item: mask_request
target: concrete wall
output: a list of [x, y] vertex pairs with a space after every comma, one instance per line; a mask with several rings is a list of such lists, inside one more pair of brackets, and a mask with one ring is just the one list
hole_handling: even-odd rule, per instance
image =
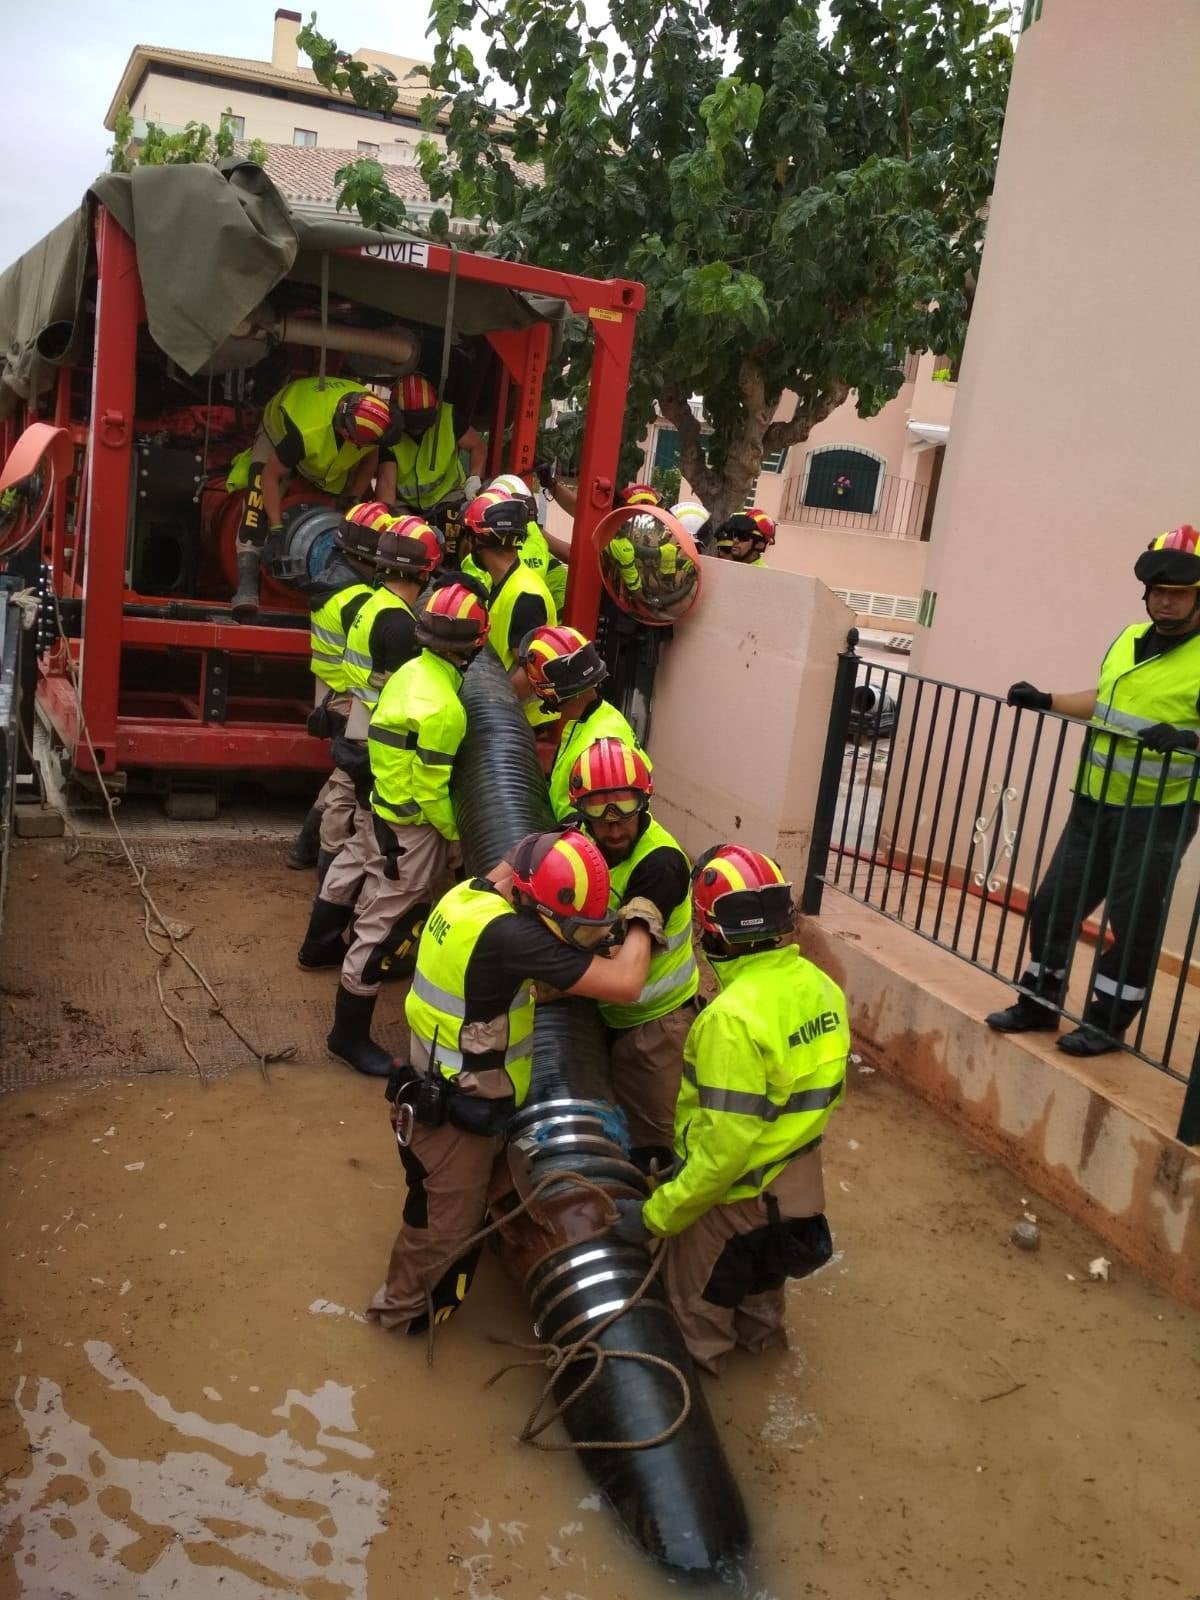
[[924, 584], [929, 545], [916, 540], [900, 539], [883, 535], [861, 534], [845, 529], [806, 526], [788, 522], [778, 527], [776, 544], [767, 554], [767, 565], [773, 569], [811, 574], [832, 588], [854, 589], [919, 598]]
[[703, 557], [703, 593], [696, 611], [677, 628], [675, 640], [665, 649], [656, 684], [649, 750], [655, 764], [655, 813], [693, 856], [714, 843], [737, 840], [776, 856], [798, 889], [806, 863], [838, 650], [842, 649], [853, 615], [815, 578], [779, 571], [771, 573]]

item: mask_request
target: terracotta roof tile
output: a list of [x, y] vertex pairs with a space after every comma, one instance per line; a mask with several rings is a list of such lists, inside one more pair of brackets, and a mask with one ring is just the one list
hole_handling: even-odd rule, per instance
[[[337, 190], [334, 175], [341, 167], [362, 157], [362, 151], [319, 146], [297, 147], [288, 145], [268, 144], [265, 171], [287, 200], [315, 203], [331, 202], [336, 198]], [[391, 192], [403, 200], [428, 203], [431, 198], [417, 165], [381, 160], [380, 164]], [[538, 170], [522, 164], [515, 164], [516, 173], [525, 181], [536, 182], [539, 176]], [[247, 154], [249, 143], [240, 141], [235, 147], [239, 155]]]

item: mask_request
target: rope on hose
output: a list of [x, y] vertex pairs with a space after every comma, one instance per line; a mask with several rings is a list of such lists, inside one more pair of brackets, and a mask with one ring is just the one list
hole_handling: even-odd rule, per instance
[[[519, 1343], [488, 1336], [488, 1342], [515, 1349], [540, 1352], [535, 1358], [507, 1363], [486, 1380], [488, 1388], [514, 1369], [547, 1366], [550, 1374], [535, 1405], [518, 1436], [518, 1441], [547, 1452], [598, 1450], [643, 1450], [662, 1444], [675, 1435], [690, 1416], [692, 1402], [691, 1387], [684, 1372], [668, 1359], [643, 1351], [606, 1351], [598, 1343], [599, 1336], [641, 1301], [659, 1273], [665, 1259], [665, 1240], [652, 1254], [648, 1270], [630, 1297], [569, 1345]], [[547, 1443], [539, 1437], [596, 1383], [607, 1359], [635, 1361], [665, 1369], [678, 1383], [682, 1398], [681, 1411], [669, 1426], [648, 1439], [633, 1441], [574, 1441]], [[598, 1229], [571, 1241], [571, 1249], [604, 1237], [619, 1215], [610, 1193], [592, 1180], [576, 1172], [554, 1172], [543, 1176], [517, 1206], [497, 1217], [455, 1248], [453, 1260], [461, 1257], [528, 1210], [544, 1190], [555, 1184], [573, 1183], [598, 1195], [605, 1202], [606, 1218]], [[572, 1392], [539, 1421], [557, 1378], [568, 1367], [586, 1359], [595, 1363]], [[427, 1274], [423, 1284], [427, 1321], [427, 1366], [433, 1366], [435, 1322], [431, 1287], [451, 1263], [447, 1260]], [[547, 1224], [533, 1218], [545, 1232]]]

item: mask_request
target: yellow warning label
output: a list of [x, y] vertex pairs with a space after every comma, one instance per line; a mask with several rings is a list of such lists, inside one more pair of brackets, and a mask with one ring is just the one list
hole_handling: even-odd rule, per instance
[[600, 320], [609, 322], [620, 323], [624, 320], [624, 313], [604, 308], [589, 308], [588, 317], [593, 320]]

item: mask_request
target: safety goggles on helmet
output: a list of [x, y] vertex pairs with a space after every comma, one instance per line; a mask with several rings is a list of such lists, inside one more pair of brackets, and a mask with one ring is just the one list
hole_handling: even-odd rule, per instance
[[579, 798], [575, 803], [576, 809], [587, 820], [596, 822], [607, 820], [627, 820], [648, 809], [650, 796], [635, 792], [619, 793], [600, 793]]
[[1134, 569], [1135, 577], [1148, 589], [1156, 587], [1173, 588], [1200, 588], [1200, 533], [1190, 525], [1184, 525], [1158, 537], [1137, 558]]
[[361, 447], [372, 447], [378, 445], [391, 426], [392, 418], [389, 404], [372, 393], [351, 392], [340, 399], [334, 411], [334, 428], [341, 436]]
[[536, 694], [547, 704], [559, 704], [603, 683], [607, 676], [607, 668], [592, 643], [576, 630], [562, 624], [534, 629], [518, 644], [518, 657]]
[[566, 942], [582, 950], [595, 950], [610, 939], [617, 919], [608, 904], [610, 883], [607, 867], [595, 844], [574, 828], [529, 835], [518, 842], [509, 857], [513, 870], [513, 889], [550, 929]]
[[732, 945], [778, 940], [793, 931], [792, 885], [785, 881], [778, 864], [765, 855], [734, 843], [707, 850], [697, 861], [692, 876], [693, 903], [703, 933], [717, 936]]

